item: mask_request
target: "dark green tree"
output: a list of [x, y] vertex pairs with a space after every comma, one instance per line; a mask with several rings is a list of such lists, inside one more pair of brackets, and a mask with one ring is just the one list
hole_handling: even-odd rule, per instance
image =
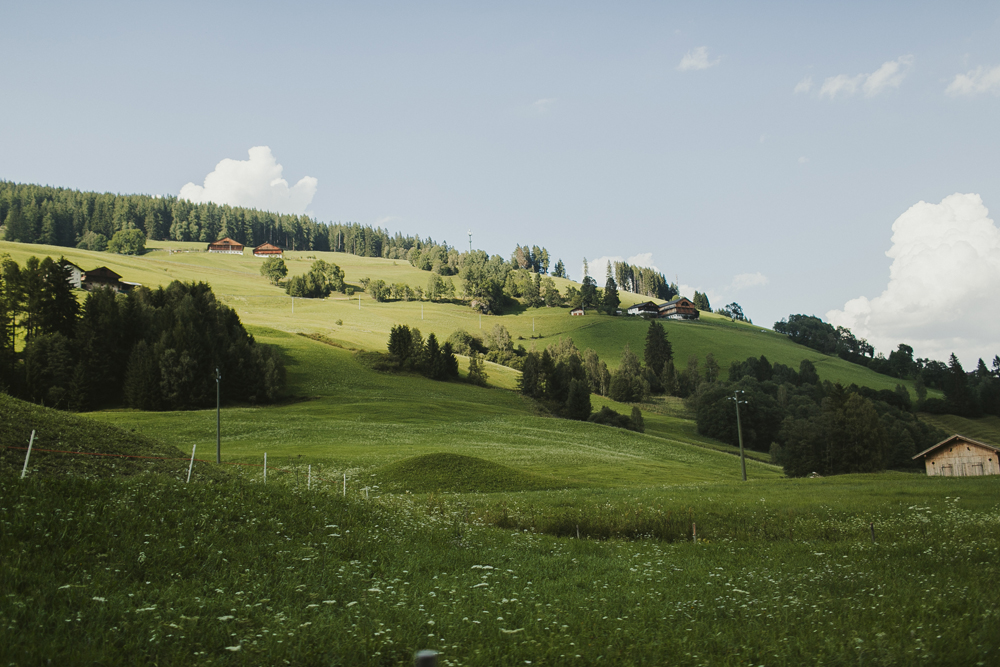
[[564, 413], [567, 418], [586, 421], [589, 417], [592, 410], [589, 387], [588, 389], [586, 382], [573, 378], [569, 383]]
[[650, 321], [646, 336], [644, 355], [645, 362], [648, 368], [658, 376], [662, 375], [664, 365], [673, 359], [672, 347], [668, 340], [667, 335], [661, 323], [655, 319]]
[[610, 261], [603, 297], [603, 309], [609, 313], [614, 314], [621, 302], [619, 297], [617, 284], [610, 272]]
[[488, 376], [485, 370], [482, 359], [478, 352], [473, 349], [469, 353], [469, 362], [468, 381], [473, 384], [480, 386], [486, 386]]

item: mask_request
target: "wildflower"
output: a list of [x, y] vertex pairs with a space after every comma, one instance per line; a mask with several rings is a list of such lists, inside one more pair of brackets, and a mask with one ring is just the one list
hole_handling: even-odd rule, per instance
[[103, 597], [93, 597], [92, 600], [99, 602], [106, 602], [106, 599]]
[[226, 621], [234, 619], [235, 617], [231, 615], [226, 615], [224, 616], [218, 617], [218, 619], [216, 620], [222, 621]]
[[226, 650], [233, 652], [237, 652], [241, 650], [241, 645], [237, 645], [235, 646], [231, 646], [225, 647], [225, 651]]

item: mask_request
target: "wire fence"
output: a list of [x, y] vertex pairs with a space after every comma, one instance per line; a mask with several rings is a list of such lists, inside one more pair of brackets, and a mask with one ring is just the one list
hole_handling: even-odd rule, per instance
[[[268, 464], [266, 452], [261, 463], [242, 461], [217, 461], [195, 457], [197, 446], [192, 449], [192, 456], [165, 456], [36, 447], [37, 433], [33, 430], [27, 446], [8, 445], [0, 448], [0, 459], [8, 469], [19, 463], [23, 451], [23, 465], [19, 465], [21, 478], [39, 474], [53, 474], [107, 477], [116, 475], [128, 475], [144, 472], [179, 474], [187, 483], [194, 479], [219, 481], [221, 471], [226, 467], [233, 471], [239, 471], [243, 477], [262, 482], [281, 482], [316, 490], [325, 489], [347, 495], [349, 476], [347, 471], [336, 470], [332, 472], [321, 464], [302, 463], [292, 466]], [[71, 457], [89, 457], [99, 460], [115, 460], [139, 464], [125, 469], [103, 466], [98, 469], [57, 463], [52, 456], [65, 460]], [[358, 492], [367, 496], [371, 487], [358, 486]]]

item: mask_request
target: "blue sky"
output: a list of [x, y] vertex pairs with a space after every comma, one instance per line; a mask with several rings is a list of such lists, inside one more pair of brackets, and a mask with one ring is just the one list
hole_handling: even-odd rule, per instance
[[[967, 365], [1000, 352], [999, 320], [981, 300], [1000, 286], [1000, 246], [994, 220], [1000, 207], [1000, 6], [995, 3], [786, 4], [660, 3], [208, 3], [38, 3], [0, 6], [4, 101], [0, 105], [0, 179], [105, 191], [178, 194], [187, 183], [201, 185], [222, 159], [247, 160], [250, 147], [268, 146], [291, 187], [305, 176], [316, 180], [314, 194], [304, 209], [323, 221], [357, 221], [464, 245], [471, 228], [475, 247], [509, 256], [516, 242], [546, 246], [578, 280], [583, 256], [603, 283], [602, 257], [640, 258], [692, 290], [708, 291], [715, 307], [736, 299], [755, 322], [767, 325], [790, 313], [816, 314], [852, 326], [887, 353], [898, 342], [910, 342], [921, 356], [944, 357], [954, 349]], [[981, 210], [969, 199], [943, 201], [956, 193], [979, 197]], [[916, 291], [913, 275], [936, 278]], [[927, 311], [925, 319], [899, 316]]]

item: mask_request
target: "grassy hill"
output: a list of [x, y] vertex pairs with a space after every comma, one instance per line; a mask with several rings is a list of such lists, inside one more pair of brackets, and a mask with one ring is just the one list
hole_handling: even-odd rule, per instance
[[[662, 415], [649, 415], [646, 435], [585, 423], [552, 418], [539, 414], [535, 403], [513, 392], [458, 383], [439, 383], [414, 375], [376, 372], [354, 353], [306, 337], [254, 326], [252, 331], [258, 340], [280, 346], [284, 353], [293, 396], [278, 406], [224, 409], [222, 452], [225, 459], [260, 463], [266, 451], [270, 462], [291, 471], [314, 463], [314, 473], [334, 484], [345, 471], [351, 477], [374, 474], [376, 468], [416, 456], [443, 453], [473, 457], [559, 480], [569, 485], [604, 487], [688, 483], [739, 478], [739, 464], [732, 456], [692, 445], [708, 440], [694, 435], [692, 422]], [[91, 414], [94, 419], [146, 433], [163, 434], [184, 451], [196, 444], [215, 442], [215, 411], [147, 413], [134, 411], [112, 411]], [[758, 477], [778, 477], [781, 470], [763, 463], [750, 462], [750, 473]], [[618, 411], [628, 411], [628, 406], [616, 404]], [[359, 483], [378, 484], [378, 480], [367, 479]]]
[[[498, 387], [513, 387], [514, 372], [489, 364], [490, 389], [376, 371], [361, 350], [383, 349], [391, 325], [402, 322], [445, 336], [458, 326], [477, 331], [480, 319], [460, 304], [423, 304], [387, 304], [341, 299], [294, 302], [258, 276], [254, 258], [156, 251], [139, 258], [1, 243], [17, 260], [61, 252], [86, 268], [104, 264], [132, 280], [155, 286], [173, 279], [206, 281], [237, 311], [257, 340], [278, 346], [288, 367], [288, 391], [270, 407], [228, 407], [222, 412], [224, 462], [270, 466], [266, 484], [260, 467], [198, 465], [191, 485], [183, 482], [183, 460], [192, 447], [213, 452], [215, 411], [149, 413], [125, 410], [71, 416], [0, 396], [0, 622], [8, 631], [0, 645], [2, 663], [107, 664], [129, 657], [144, 664], [408, 665], [418, 649], [433, 648], [450, 665], [550, 664], [996, 664], [1000, 647], [993, 623], [1000, 614], [997, 478], [938, 478], [898, 473], [789, 480], [767, 462], [748, 460], [749, 483], [742, 483], [733, 449], [699, 436], [678, 399], [662, 398], [644, 407], [646, 434], [547, 417], [534, 402]], [[615, 363], [625, 341], [640, 351], [646, 324], [625, 318], [568, 316], [565, 310], [537, 309], [482, 320], [484, 328], [500, 321], [527, 344], [545, 344], [567, 335]], [[699, 323], [666, 323], [679, 360], [711, 352], [724, 364], [754, 354], [792, 365], [817, 355], [761, 328], [707, 316]], [[137, 460], [40, 453], [28, 479], [18, 480], [23, 444], [34, 427], [44, 448], [163, 457], [163, 475], [134, 475]], [[349, 283], [366, 276], [423, 285], [428, 275], [403, 264], [336, 254], [325, 257], [345, 267]], [[882, 387], [865, 370], [834, 359], [817, 359], [822, 377]], [[989, 441], [998, 424], [943, 419], [955, 430]], [[292, 255], [293, 272], [305, 271], [312, 259]], [[630, 408], [595, 396], [592, 402], [625, 411]]]
[[[150, 251], [139, 258], [48, 246], [0, 242], [0, 253], [7, 252], [21, 264], [30, 256], [62, 255], [86, 269], [103, 264], [123, 275], [124, 279], [155, 287], [176, 280], [209, 282], [220, 300], [236, 309], [244, 323], [296, 333], [315, 333], [347, 348], [384, 350], [391, 326], [403, 323], [444, 338], [459, 328], [475, 333], [503, 323], [516, 342], [528, 348], [543, 347], [562, 337], [572, 338], [579, 349], [593, 348], [611, 368], [616, 368], [625, 343], [641, 356], [648, 324], [640, 319], [589, 314], [584, 317], [569, 317], [567, 308], [517, 308], [501, 316], [480, 316], [464, 305], [453, 303], [405, 302], [376, 303], [363, 293], [351, 299], [339, 294], [323, 300], [290, 299], [281, 288], [272, 286], [258, 273], [262, 260], [248, 255], [224, 255], [203, 253], [205, 243], [149, 242]], [[705, 313], [699, 322], [665, 321], [664, 325], [674, 349], [676, 366], [682, 369], [692, 355], [702, 361], [711, 352], [725, 372], [731, 362], [762, 355], [797, 369], [802, 359], [813, 361], [822, 379], [886, 390], [903, 383], [915, 397], [912, 383], [891, 378], [796, 344], [766, 328]], [[359, 257], [345, 253], [286, 252], [289, 275], [305, 274], [315, 257], [340, 265], [344, 270], [347, 283], [357, 285], [364, 276], [425, 287], [430, 274], [399, 260]], [[494, 367], [490, 371], [496, 386], [511, 388], [516, 374]], [[622, 292], [623, 307], [647, 299], [642, 296]], [[555, 278], [556, 285], [562, 290], [571, 282]]]
[[[27, 475], [91, 477], [100, 478], [150, 472], [185, 477], [191, 452], [184, 453], [175, 446], [146, 435], [74, 414], [45, 408], [0, 394], [0, 470], [20, 476], [31, 434], [35, 432]], [[198, 466], [198, 479], [218, 479], [221, 473], [215, 468]]]

